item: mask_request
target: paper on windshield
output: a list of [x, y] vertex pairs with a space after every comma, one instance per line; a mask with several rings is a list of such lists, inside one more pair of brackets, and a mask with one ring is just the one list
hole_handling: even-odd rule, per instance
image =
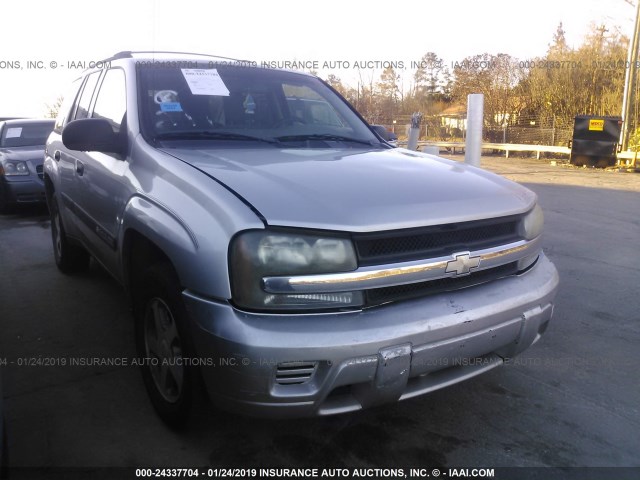
[[216, 69], [181, 69], [183, 75], [193, 95], [204, 95], [229, 96], [229, 91], [220, 76]]
[[11, 127], [13, 128], [8, 128], [6, 134], [5, 133], [5, 138], [17, 138], [21, 137], [22, 127]]

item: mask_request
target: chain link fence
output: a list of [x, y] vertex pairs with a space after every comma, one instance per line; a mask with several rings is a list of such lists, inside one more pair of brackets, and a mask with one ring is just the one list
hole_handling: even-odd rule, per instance
[[[561, 120], [553, 117], [547, 118], [540, 116], [519, 116], [509, 122], [505, 122], [501, 125], [497, 125], [485, 118], [485, 126], [483, 130], [483, 141], [488, 143], [566, 146], [573, 136], [573, 120]], [[466, 137], [466, 117], [458, 115], [434, 115], [423, 117], [419, 141], [464, 142]], [[410, 126], [410, 116], [399, 116], [394, 122], [388, 120], [381, 124], [398, 136], [401, 141], [407, 139]]]

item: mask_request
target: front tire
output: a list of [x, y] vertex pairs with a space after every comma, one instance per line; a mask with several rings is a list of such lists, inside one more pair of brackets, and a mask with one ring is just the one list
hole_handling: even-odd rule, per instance
[[90, 261], [90, 256], [87, 251], [80, 247], [71, 244], [66, 235], [56, 199], [52, 197], [50, 205], [51, 231], [55, 262], [59, 270], [66, 274], [70, 274], [86, 270], [88, 269]]
[[184, 427], [189, 418], [193, 402], [194, 382], [197, 377], [196, 369], [189, 364], [194, 352], [187, 330], [187, 313], [181, 298], [181, 288], [177, 275], [171, 265], [162, 263], [151, 267], [142, 275], [135, 297], [136, 335], [136, 344], [144, 382], [151, 401], [157, 413], [165, 423], [174, 428]]
[[0, 183], [0, 214], [10, 213], [10, 205], [7, 201], [6, 198], [6, 194], [3, 186]]

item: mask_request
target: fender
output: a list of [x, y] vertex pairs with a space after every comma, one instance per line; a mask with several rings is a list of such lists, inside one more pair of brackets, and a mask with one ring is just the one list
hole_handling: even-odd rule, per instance
[[[172, 263], [184, 288], [196, 291], [200, 294], [213, 299], [224, 300], [231, 298], [231, 292], [227, 254], [228, 250], [228, 242], [219, 240], [232, 238], [233, 234], [229, 232], [229, 226], [225, 226], [212, 215], [195, 224], [161, 202], [147, 196], [135, 195], [127, 204], [122, 215], [121, 227], [118, 234], [118, 261], [120, 268], [122, 282], [128, 291], [129, 284], [127, 260], [128, 254], [125, 250], [125, 244], [128, 234], [135, 232], [156, 245]], [[254, 225], [245, 225], [248, 229]], [[192, 223], [197, 231], [191, 228]]]
[[190, 270], [183, 267], [187, 265], [192, 265], [191, 260], [196, 257], [198, 250], [198, 241], [195, 235], [180, 216], [165, 205], [148, 197], [134, 196], [129, 200], [122, 214], [122, 218], [118, 241], [119, 248], [118, 255], [123, 284], [129, 289], [129, 283], [126, 253], [124, 248], [127, 233], [134, 231], [156, 245], [169, 259], [176, 269], [183, 284], [189, 284], [191, 275]]

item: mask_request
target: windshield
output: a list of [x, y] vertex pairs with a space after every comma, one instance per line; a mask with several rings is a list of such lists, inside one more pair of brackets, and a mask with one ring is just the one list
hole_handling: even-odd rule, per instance
[[142, 132], [146, 139], [152, 142], [161, 142], [166, 145], [175, 140], [227, 142], [247, 141], [258, 142], [262, 145], [276, 144], [282, 146], [324, 147], [338, 143], [351, 146], [379, 145], [379, 142], [366, 125], [339, 96], [316, 78], [307, 75], [266, 69], [219, 65], [211, 69], [143, 68], [138, 69]]
[[6, 148], [32, 146], [44, 146], [48, 137], [52, 130], [54, 122], [53, 120], [49, 122], [35, 123], [19, 123], [13, 122], [4, 126], [0, 140], [0, 147]]

